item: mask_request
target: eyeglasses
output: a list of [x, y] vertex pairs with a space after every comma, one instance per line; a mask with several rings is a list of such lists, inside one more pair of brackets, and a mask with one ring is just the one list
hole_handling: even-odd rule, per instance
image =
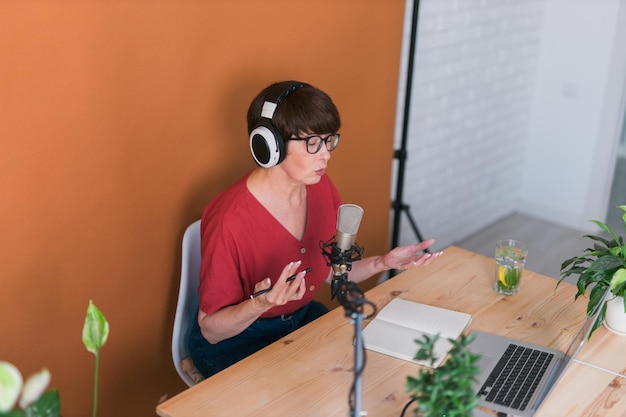
[[332, 133], [324, 137], [318, 135], [314, 135], [302, 138], [290, 138], [290, 140], [301, 141], [306, 141], [306, 147], [308, 154], [314, 154], [318, 153], [321, 149], [323, 143], [325, 142], [326, 148], [329, 152], [334, 150], [337, 146], [339, 141], [340, 135], [339, 133]]

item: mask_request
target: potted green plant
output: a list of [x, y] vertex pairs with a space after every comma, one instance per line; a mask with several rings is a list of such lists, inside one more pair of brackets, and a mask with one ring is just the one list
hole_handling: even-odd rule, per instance
[[[417, 403], [414, 413], [415, 416], [424, 417], [465, 417], [470, 416], [480, 400], [472, 387], [476, 376], [480, 371], [476, 364], [481, 356], [468, 350], [468, 346], [474, 338], [463, 335], [458, 340], [448, 339], [453, 345], [449, 352], [447, 360], [437, 368], [431, 368], [421, 367], [416, 377], [411, 376], [407, 378], [406, 389], [412, 399], [405, 407], [403, 414], [413, 401]], [[439, 336], [431, 337], [425, 335], [423, 340], [415, 340], [419, 347], [415, 359], [419, 361], [427, 361], [432, 365], [437, 359], [433, 353], [433, 347]]]
[[[57, 389], [46, 390], [50, 382], [50, 374], [47, 368], [31, 376], [24, 382], [21, 374], [17, 367], [7, 361], [0, 361], [0, 417], [60, 417], [60, 397]], [[93, 404], [92, 416], [96, 417], [98, 390], [99, 351], [106, 341], [109, 333], [109, 325], [101, 311], [90, 301], [87, 311], [82, 335], [83, 343], [88, 351], [94, 353], [96, 358], [95, 362]]]
[[[626, 333], [626, 321], [622, 325], [617, 321], [620, 315], [626, 320], [626, 302], [624, 298], [626, 291], [626, 247], [623, 237], [619, 235], [604, 223], [596, 220], [590, 220], [603, 231], [607, 233], [609, 238], [598, 235], [583, 235], [594, 242], [593, 247], [585, 249], [581, 255], [575, 256], [563, 262], [561, 266], [561, 277], [559, 284], [570, 275], [578, 276], [577, 281], [577, 291], [575, 298], [586, 295], [589, 289], [589, 297], [587, 305], [587, 313], [588, 317], [597, 308], [601, 308], [600, 314], [593, 325], [591, 334], [607, 319], [606, 327], [619, 333]], [[624, 229], [626, 233], [626, 205], [616, 206], [623, 211], [622, 219], [624, 224]], [[612, 295], [608, 297], [603, 304], [599, 305], [608, 288]], [[618, 317], [613, 317], [616, 312]]]
[[52, 417], [56, 417], [60, 416], [60, 400], [58, 390], [54, 389], [46, 390], [50, 381], [50, 374], [48, 370], [44, 369], [32, 375], [24, 382], [21, 374], [17, 367], [10, 363], [5, 361], [0, 361], [0, 417], [21, 417], [30, 416], [37, 417], [41, 416]]

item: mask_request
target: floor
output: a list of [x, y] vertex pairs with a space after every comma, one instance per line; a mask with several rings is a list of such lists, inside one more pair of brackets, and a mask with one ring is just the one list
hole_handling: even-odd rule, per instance
[[[516, 213], [497, 222], [466, 239], [456, 243], [454, 245], [488, 256], [493, 256], [495, 241], [512, 238], [524, 242], [528, 245], [529, 251], [526, 265], [528, 269], [556, 279], [560, 278], [560, 266], [563, 261], [579, 254], [593, 242], [589, 239], [582, 237], [585, 232], [568, 228], [542, 220]], [[606, 224], [614, 230], [618, 235], [624, 235], [625, 231], [622, 219], [624, 212], [614, 207], [618, 205], [626, 205], [626, 157], [619, 156], [617, 163], [612, 190], [609, 202]]]

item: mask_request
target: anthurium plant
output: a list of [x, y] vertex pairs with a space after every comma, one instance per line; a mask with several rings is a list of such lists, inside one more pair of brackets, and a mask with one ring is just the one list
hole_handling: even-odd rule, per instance
[[46, 390], [50, 382], [50, 374], [48, 370], [44, 369], [32, 375], [24, 382], [22, 375], [16, 366], [6, 361], [0, 361], [0, 417], [60, 417], [60, 400], [58, 391], [55, 389]]
[[[32, 375], [24, 382], [22, 375], [16, 366], [6, 361], [0, 361], [0, 417], [60, 417], [60, 398], [58, 390], [54, 389], [46, 390], [51, 380], [50, 372], [46, 369]], [[100, 349], [106, 341], [109, 333], [109, 325], [101, 311], [90, 301], [87, 311], [82, 336], [85, 347], [96, 356], [94, 378], [93, 416], [96, 416], [97, 406], [99, 355]]]
[[[586, 295], [589, 289], [589, 298], [587, 306], [587, 316], [591, 315], [597, 308], [601, 308], [600, 313], [593, 326], [592, 333], [599, 327], [606, 317], [606, 299], [603, 305], [599, 305], [607, 288], [615, 296], [625, 297], [626, 289], [626, 247], [623, 236], [619, 235], [604, 223], [596, 220], [590, 220], [609, 236], [609, 239], [599, 235], [584, 235], [583, 237], [594, 241], [593, 247], [586, 248], [581, 255], [575, 256], [563, 262], [561, 268], [561, 282], [570, 275], [578, 276], [577, 283], [577, 291], [575, 298]], [[626, 205], [616, 206], [623, 211], [622, 219], [625, 233], [626, 231]], [[626, 313], [626, 298], [624, 298], [624, 310]]]

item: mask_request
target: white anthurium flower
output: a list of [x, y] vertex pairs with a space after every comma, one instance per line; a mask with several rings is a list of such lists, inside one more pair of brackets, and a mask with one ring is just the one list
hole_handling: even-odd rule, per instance
[[4, 413], [12, 410], [19, 396], [23, 383], [22, 375], [16, 367], [10, 363], [5, 361], [0, 361], [0, 413]]
[[30, 376], [26, 381], [23, 387], [19, 403], [21, 408], [25, 409], [42, 395], [50, 383], [50, 372], [46, 369], [42, 369], [41, 371]]

